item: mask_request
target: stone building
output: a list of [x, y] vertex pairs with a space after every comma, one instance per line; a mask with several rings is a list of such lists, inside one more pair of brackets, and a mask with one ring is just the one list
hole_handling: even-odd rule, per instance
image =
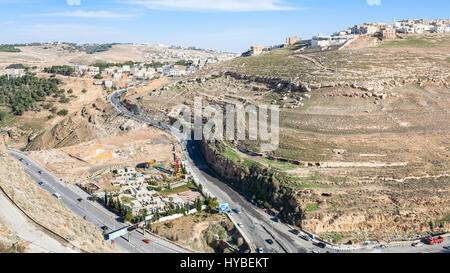
[[298, 37], [294, 36], [292, 37], [290, 37], [286, 38], [286, 45], [293, 45], [298, 42]]
[[386, 29], [382, 31], [382, 38], [385, 39], [396, 39], [397, 35], [396, 34], [397, 32], [395, 28], [390, 28], [392, 29]]

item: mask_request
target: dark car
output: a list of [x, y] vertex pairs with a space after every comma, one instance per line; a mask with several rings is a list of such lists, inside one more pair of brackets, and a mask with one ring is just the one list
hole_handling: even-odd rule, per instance
[[273, 240], [271, 239], [267, 239], [266, 242], [271, 245], [274, 244]]
[[41, 169], [40, 171], [38, 171], [39, 174], [43, 174], [42, 173]]
[[81, 202], [83, 199], [82, 198], [78, 198], [77, 201]]
[[321, 248], [325, 248], [326, 246], [326, 244], [322, 242], [320, 242], [316, 245]]
[[299, 235], [299, 231], [295, 229], [293, 229], [289, 231], [291, 232], [291, 233], [295, 235]]
[[41, 187], [44, 183], [42, 181], [38, 183]]

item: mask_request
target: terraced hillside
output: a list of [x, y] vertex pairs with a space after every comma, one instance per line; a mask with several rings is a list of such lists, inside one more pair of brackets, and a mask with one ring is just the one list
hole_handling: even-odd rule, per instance
[[450, 36], [425, 35], [405, 37], [399, 40], [385, 41], [374, 47], [351, 47], [337, 51], [316, 51], [298, 45], [275, 50], [259, 56], [239, 58], [223, 64], [213, 71], [190, 78], [174, 81], [164, 87], [127, 98], [125, 102], [134, 110], [152, 117], [161, 117], [163, 113], [173, 113], [173, 107], [180, 104], [191, 106], [196, 95], [203, 97], [203, 107], [209, 104], [280, 105], [280, 146], [275, 152], [261, 151], [261, 141], [248, 141], [225, 143], [226, 149], [213, 144], [222, 157], [251, 170], [254, 166], [275, 171], [286, 177], [277, 195], [273, 191], [272, 196], [288, 195], [294, 199], [301, 216], [290, 220], [304, 229], [335, 241], [411, 238], [428, 233], [450, 231], [450, 181], [450, 138]]

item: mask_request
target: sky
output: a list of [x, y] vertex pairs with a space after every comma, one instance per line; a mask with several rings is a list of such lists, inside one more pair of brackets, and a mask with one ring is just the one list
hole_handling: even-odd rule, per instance
[[143, 43], [188, 46], [238, 53], [245, 51], [252, 45], [260, 44], [266, 46], [283, 43], [288, 36], [297, 36], [307, 39], [319, 33], [327, 34], [350, 27], [356, 24], [367, 22], [392, 22], [394, 16], [398, 19], [449, 19], [450, 1], [445, 0], [270, 0], [0, 0], [0, 44], [58, 41], [80, 43]]

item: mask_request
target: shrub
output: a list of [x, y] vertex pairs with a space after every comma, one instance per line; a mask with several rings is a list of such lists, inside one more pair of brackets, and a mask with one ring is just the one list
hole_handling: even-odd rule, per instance
[[62, 116], [66, 116], [68, 114], [68, 110], [64, 109], [60, 110], [57, 114], [57, 115]]

